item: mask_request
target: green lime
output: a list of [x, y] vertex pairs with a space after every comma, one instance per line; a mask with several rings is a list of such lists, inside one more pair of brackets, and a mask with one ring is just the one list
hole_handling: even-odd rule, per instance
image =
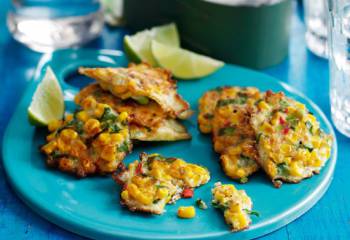
[[57, 120], [62, 118], [64, 113], [64, 99], [62, 90], [56, 77], [54, 73], [50, 67], [47, 67], [46, 72], [44, 77], [37, 87], [37, 88], [33, 96], [32, 101], [28, 109], [28, 115], [29, 121], [32, 125], [39, 126], [47, 126], [49, 122], [53, 120]]
[[152, 51], [153, 55], [157, 62], [160, 66], [170, 70], [175, 77], [183, 79], [191, 79], [203, 77], [208, 75], [216, 71], [224, 65], [223, 61], [219, 61], [209, 57], [176, 47], [171, 46], [160, 43], [156, 41], [152, 41]]
[[141, 62], [147, 62], [153, 66], [155, 66], [156, 62], [152, 54], [151, 47], [151, 43], [153, 39], [161, 43], [168, 45], [179, 47], [180, 44], [178, 32], [175, 23], [154, 27], [151, 29], [142, 31], [130, 36], [125, 36], [124, 41], [124, 49], [130, 61], [138, 63]]

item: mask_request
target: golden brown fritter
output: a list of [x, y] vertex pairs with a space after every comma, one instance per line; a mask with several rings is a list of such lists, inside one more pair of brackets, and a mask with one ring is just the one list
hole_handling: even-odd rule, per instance
[[119, 163], [123, 160], [127, 152], [131, 151], [132, 146], [130, 141], [127, 116], [127, 112], [123, 112], [118, 115], [106, 104], [97, 103], [93, 98], [87, 98], [81, 103], [82, 109], [75, 112], [74, 115], [70, 114], [66, 116], [64, 120], [54, 121], [49, 124], [49, 129], [50, 133], [47, 137], [47, 143], [40, 150], [47, 155], [47, 164], [52, 167], [56, 167], [63, 171], [70, 172], [80, 177], [95, 174], [102, 174], [114, 172], [117, 168]]
[[250, 118], [251, 112], [255, 107], [255, 103], [261, 98], [259, 91], [254, 88], [225, 88], [222, 92], [215, 109], [212, 121], [212, 134], [214, 147], [215, 151], [221, 154], [221, 162], [223, 169], [227, 176], [245, 182], [248, 176], [257, 171], [259, 168], [257, 163], [258, 155], [255, 145], [256, 141], [256, 136], [254, 131], [250, 124]]
[[108, 104], [117, 112], [127, 112], [129, 116], [129, 121], [131, 138], [143, 141], [172, 141], [190, 139], [191, 137], [184, 126], [176, 120], [168, 117], [166, 113], [162, 109], [155, 101], [151, 100], [145, 104], [141, 104], [131, 99], [123, 100], [102, 89], [98, 84], [91, 84], [84, 88], [76, 95], [75, 100], [76, 104], [80, 105], [81, 102], [88, 97], [93, 97], [98, 102]]
[[304, 104], [289, 98], [285, 96], [282, 92], [278, 93], [267, 91], [265, 96], [257, 105], [256, 110], [251, 119], [251, 124], [257, 136], [257, 147], [260, 157], [257, 159], [259, 163], [271, 179], [276, 187], [279, 187], [283, 181], [296, 183], [319, 172], [331, 155], [332, 137], [324, 133], [314, 115], [310, 113]]
[[132, 98], [138, 100], [147, 101], [151, 99], [158, 103], [163, 110], [170, 116], [173, 118], [185, 119], [190, 117], [192, 113], [189, 105], [177, 92], [176, 82], [172, 80], [170, 72], [161, 68], [154, 68], [147, 64], [143, 63], [141, 64], [130, 64], [128, 68], [79, 68], [80, 73], [92, 78], [96, 79], [102, 88], [109, 91], [114, 95], [124, 100], [125, 99]]
[[199, 107], [200, 111], [198, 119], [200, 130], [204, 133], [212, 133], [214, 150], [220, 154], [220, 158], [223, 169], [227, 176], [245, 183], [248, 176], [257, 171], [259, 167], [256, 162], [258, 155], [255, 146], [255, 133], [250, 125], [250, 113], [255, 106], [255, 102], [261, 98], [260, 93], [258, 89], [254, 88], [229, 87], [220, 87], [205, 93], [199, 101]]

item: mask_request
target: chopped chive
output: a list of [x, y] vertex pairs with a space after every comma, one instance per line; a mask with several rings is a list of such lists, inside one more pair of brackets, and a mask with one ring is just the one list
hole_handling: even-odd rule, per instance
[[196, 200], [196, 204], [199, 208], [204, 210], [208, 208], [206, 203], [201, 199], [200, 198]]
[[235, 131], [235, 127], [234, 127], [230, 126], [232, 127], [227, 127], [219, 129], [218, 135], [220, 136], [227, 135], [232, 135]]
[[246, 213], [250, 215], [254, 215], [258, 217], [260, 217], [260, 213], [257, 211], [245, 209], [243, 209]]

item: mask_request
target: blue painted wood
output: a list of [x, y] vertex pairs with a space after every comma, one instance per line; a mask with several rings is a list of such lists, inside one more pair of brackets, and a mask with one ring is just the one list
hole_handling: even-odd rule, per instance
[[[350, 181], [349, 175], [350, 167], [350, 140], [337, 133], [337, 138], [339, 147], [338, 160], [334, 179], [328, 191], [319, 203], [307, 213], [292, 223], [277, 231], [262, 238], [266, 240], [295, 239], [350, 239], [350, 193], [349, 189]], [[282, 64], [264, 71], [294, 86], [310, 98], [330, 117], [328, 86], [328, 69], [327, 62], [314, 56], [306, 50], [304, 38], [304, 27], [297, 12], [293, 17], [292, 32], [289, 56]], [[0, 99], [0, 142], [2, 141], [3, 131], [24, 89], [31, 77], [40, 55], [32, 52], [13, 41], [8, 34], [5, 24], [5, 15], [9, 5], [8, 1], [1, 1], [0, 6], [0, 74], [1, 78]], [[34, 213], [17, 198], [5, 180], [4, 172], [0, 163], [0, 239], [38, 239], [42, 240], [51, 239], [83, 239], [48, 222]], [[90, 44], [89, 47], [102, 48], [120, 49], [122, 37], [126, 30], [121, 29], [113, 29], [105, 28], [101, 38]]]

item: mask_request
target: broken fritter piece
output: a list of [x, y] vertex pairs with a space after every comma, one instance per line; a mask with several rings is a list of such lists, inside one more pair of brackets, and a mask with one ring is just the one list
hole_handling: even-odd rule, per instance
[[79, 68], [79, 73], [83, 74], [89, 77], [96, 79], [102, 88], [109, 91], [114, 95], [124, 100], [125, 99], [131, 98], [139, 100], [141, 99], [147, 101], [151, 99], [158, 103], [161, 107], [170, 117], [175, 118], [186, 119], [190, 117], [192, 113], [189, 105], [177, 92], [176, 82], [172, 80], [170, 72], [161, 68], [154, 68], [147, 64], [143, 63], [141, 64], [130, 64], [128, 68]]
[[272, 180], [276, 187], [280, 187], [282, 181], [296, 183], [305, 178], [311, 177], [314, 173], [318, 173], [330, 156], [331, 152], [332, 137], [321, 130], [319, 124], [314, 116], [307, 109], [304, 104], [291, 99], [285, 96], [282, 92], [278, 93], [274, 93], [271, 91], [267, 91], [265, 97], [257, 104], [257, 108], [251, 119], [251, 124], [257, 135], [257, 148], [260, 156], [257, 160], [262, 167]]
[[121, 204], [127, 206], [132, 211], [141, 211], [156, 214], [163, 214], [165, 205], [169, 203], [173, 203], [180, 198], [183, 192], [193, 191], [193, 189], [208, 182], [210, 178], [208, 170], [201, 166], [194, 164], [187, 163], [183, 160], [178, 158], [166, 158], [158, 154], [147, 155], [146, 153], [140, 153], [140, 161], [135, 161], [128, 166], [128, 168], [120, 164], [119, 170], [112, 176], [118, 184], [122, 185], [121, 200]]
[[224, 217], [226, 222], [231, 228], [233, 232], [241, 231], [248, 228], [251, 223], [250, 213], [252, 213], [252, 202], [251, 200], [244, 190], [237, 190], [234, 185], [230, 184], [226, 184], [222, 185], [219, 181], [212, 190], [213, 199], [212, 200], [212, 205], [216, 208], [222, 209], [224, 212]]
[[169, 118], [159, 105], [155, 101], [151, 100], [144, 104], [138, 103], [132, 99], [124, 100], [114, 96], [107, 91], [102, 89], [98, 84], [91, 84], [81, 90], [75, 97], [75, 103], [80, 105], [83, 100], [89, 97], [93, 97], [97, 102], [110, 105], [116, 112], [127, 112], [129, 116], [129, 124], [131, 139], [134, 139], [142, 141], [173, 141], [190, 139], [191, 136], [183, 125], [175, 119]]
[[97, 103], [94, 99], [88, 98], [81, 103], [82, 109], [77, 111], [73, 115], [69, 114], [62, 120], [51, 122], [48, 126], [50, 133], [47, 137], [47, 143], [41, 147], [41, 151], [47, 155], [47, 164], [52, 167], [56, 167], [62, 171], [73, 173], [80, 177], [95, 174], [104, 174], [114, 172], [117, 168], [119, 163], [121, 162], [132, 147], [129, 135], [128, 122], [128, 116], [126, 112], [118, 114], [111, 109], [108, 105]]

